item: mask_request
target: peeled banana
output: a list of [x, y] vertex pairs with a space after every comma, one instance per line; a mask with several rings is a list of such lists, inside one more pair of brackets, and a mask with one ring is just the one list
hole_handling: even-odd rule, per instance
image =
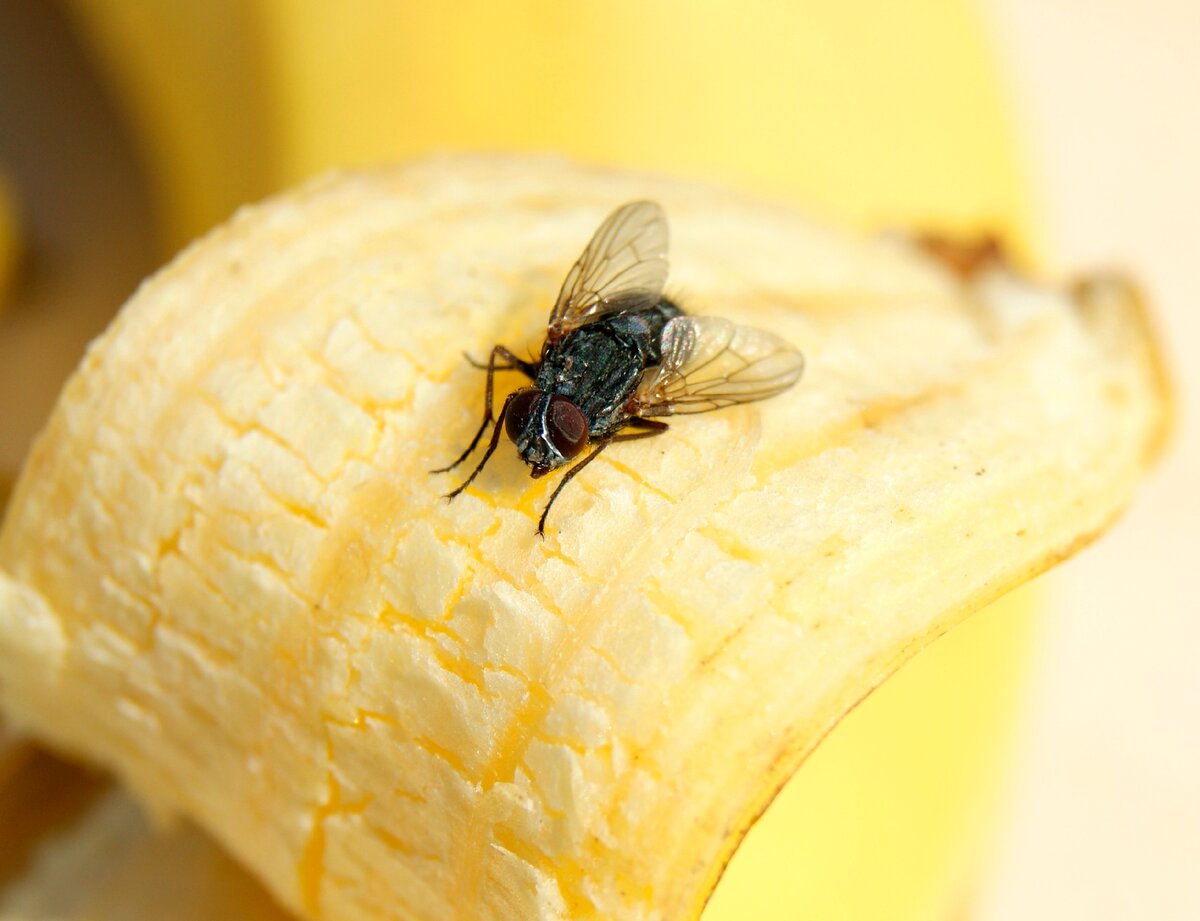
[[[695, 919], [741, 836], [825, 732], [908, 656], [974, 609], [1077, 550], [1121, 510], [1167, 429], [1167, 390], [1137, 295], [1117, 279], [1094, 279], [1069, 292], [1036, 286], [992, 261], [961, 277], [906, 239], [855, 240], [782, 209], [700, 186], [537, 158], [462, 156], [325, 178], [234, 217], [144, 284], [69, 381], [17, 484], [0, 537], [0, 711], [24, 732], [109, 768], [161, 816], [185, 815], [203, 826], [292, 909], [311, 919]], [[459, 453], [478, 422], [484, 377], [462, 358], [502, 342], [519, 351], [538, 344], [562, 276], [601, 218], [619, 202], [656, 198], [672, 220], [672, 278], [687, 309], [773, 330], [805, 351], [809, 368], [800, 386], [764, 403], [674, 421], [665, 436], [611, 448], [564, 492], [544, 541], [533, 533], [554, 477], [532, 481], [509, 444], [462, 497], [441, 501], [454, 480], [428, 474]]]

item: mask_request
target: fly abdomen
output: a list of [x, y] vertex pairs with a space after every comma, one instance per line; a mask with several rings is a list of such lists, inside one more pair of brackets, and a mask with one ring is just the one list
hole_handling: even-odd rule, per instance
[[615, 316], [606, 321], [616, 333], [637, 346], [638, 352], [638, 362], [642, 368], [657, 365], [661, 359], [661, 342], [663, 330], [668, 322], [675, 317], [682, 315], [683, 311], [672, 302], [663, 297], [658, 304], [643, 311]]

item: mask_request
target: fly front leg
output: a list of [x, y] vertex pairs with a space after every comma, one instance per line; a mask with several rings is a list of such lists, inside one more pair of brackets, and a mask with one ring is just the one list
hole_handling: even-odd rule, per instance
[[[493, 420], [494, 375], [496, 371], [518, 370], [533, 379], [537, 373], [537, 366], [519, 359], [503, 345], [495, 345], [492, 351], [488, 362], [485, 366], [474, 361], [469, 354], [465, 356], [471, 364], [482, 369], [486, 368], [487, 373], [484, 416], [479, 428], [463, 453], [448, 466], [430, 471], [434, 474], [448, 472], [461, 464], [474, 451], [487, 427]], [[497, 365], [497, 357], [509, 363], [504, 365]]]
[[536, 533], [544, 539], [544, 529], [548, 514], [555, 501], [568, 483], [585, 467], [613, 442], [614, 436], [608, 436], [597, 443], [593, 451], [581, 461], [567, 471], [551, 495], [540, 517]]
[[669, 427], [668, 423], [636, 417], [627, 422], [626, 425], [642, 428], [642, 431], [626, 432], [608, 436], [597, 442], [593, 451], [583, 460], [568, 470], [553, 492], [539, 520], [537, 531], [538, 535], [544, 537], [544, 528], [551, 507], [569, 481], [613, 442], [628, 441], [651, 437], [665, 432]]
[[502, 406], [486, 450], [479, 463], [467, 479], [455, 489], [443, 497], [448, 500], [452, 500], [469, 486], [482, 470], [497, 448], [503, 429], [504, 419], [514, 398], [517, 394], [513, 393], [508, 396]]

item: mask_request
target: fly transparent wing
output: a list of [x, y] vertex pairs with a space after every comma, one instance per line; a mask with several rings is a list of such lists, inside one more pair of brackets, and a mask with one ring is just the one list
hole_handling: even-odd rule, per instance
[[672, 319], [663, 331], [661, 365], [646, 371], [635, 399], [636, 413], [642, 417], [705, 412], [736, 404], [766, 399], [787, 390], [800, 379], [804, 366], [804, 357], [794, 346], [775, 334], [758, 328], [738, 325], [719, 317], [686, 317]]
[[649, 201], [634, 201], [621, 206], [604, 221], [567, 275], [549, 319], [549, 332], [553, 338], [605, 314], [635, 311], [653, 306], [661, 296], [668, 272], [668, 232], [665, 214], [657, 203]]

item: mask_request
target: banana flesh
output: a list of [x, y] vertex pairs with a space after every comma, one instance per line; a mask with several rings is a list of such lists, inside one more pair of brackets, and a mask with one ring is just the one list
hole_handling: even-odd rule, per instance
[[[1065, 557], [1101, 531], [1126, 503], [1167, 427], [1166, 388], [1137, 296], [1119, 281], [1099, 279], [1072, 293], [1037, 287], [996, 266], [963, 280], [904, 240], [855, 240], [780, 209], [694, 185], [531, 158], [459, 157], [326, 178], [236, 216], [143, 285], [69, 382], [16, 487], [0, 539], [0, 711], [26, 732], [113, 770], [161, 816], [183, 815], [203, 826], [295, 912], [328, 919], [696, 918], [740, 837], [822, 736], [900, 663], [966, 614]], [[799, 386], [769, 402], [676, 421], [665, 436], [610, 449], [562, 494], [544, 542], [532, 533], [555, 478], [531, 481], [510, 446], [454, 504], [438, 499], [457, 481], [427, 474], [456, 455], [477, 424], [484, 381], [460, 353], [536, 346], [562, 276], [600, 219], [617, 203], [642, 196], [661, 200], [673, 222], [672, 277], [688, 309], [773, 329], [806, 352], [809, 371]]]

